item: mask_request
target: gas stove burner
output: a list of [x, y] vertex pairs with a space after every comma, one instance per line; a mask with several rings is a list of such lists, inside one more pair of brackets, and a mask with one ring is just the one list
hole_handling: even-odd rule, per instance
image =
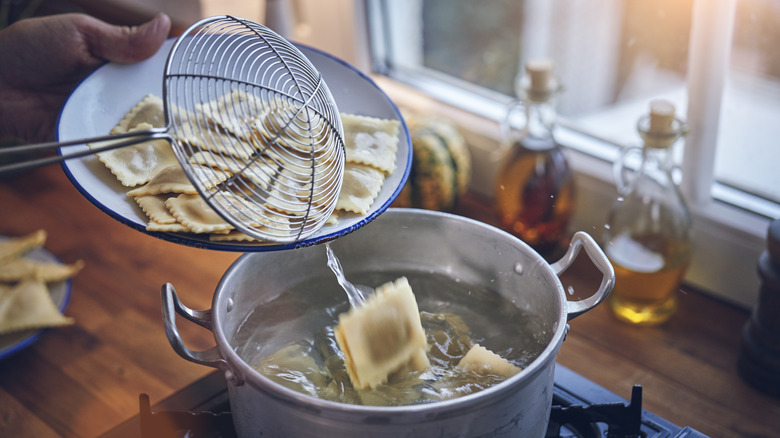
[[[689, 427], [680, 427], [649, 412], [642, 409], [642, 387], [638, 385], [633, 386], [630, 402], [560, 365], [556, 365], [553, 394], [553, 404], [546, 437], [585, 438], [597, 437], [618, 438], [707, 438], [703, 434]], [[153, 407], [147, 394], [140, 394], [140, 414], [107, 433], [102, 438], [137, 438], [140, 429], [142, 438], [235, 438], [235, 432], [230, 412], [230, 407], [226, 384], [222, 375], [215, 371]]]
[[189, 411], [169, 411], [153, 412], [148, 394], [140, 394], [140, 418], [141, 438], [171, 438], [175, 437], [192, 438], [232, 438], [236, 436], [231, 414], [227, 412], [202, 412], [196, 413]]
[[631, 400], [629, 404], [619, 403], [605, 403], [586, 406], [580, 405], [571, 405], [559, 395], [554, 395], [550, 419], [547, 430], [546, 437], [570, 437], [595, 438], [605, 436], [611, 438], [639, 438], [645, 436], [641, 431], [642, 421], [642, 387], [636, 384], [632, 390]]
[[[642, 433], [641, 386], [636, 385], [633, 389], [630, 404], [616, 403], [609, 403], [586, 406], [578, 405], [566, 405], [567, 401], [559, 395], [554, 395], [550, 420], [545, 437], [590, 438], [606, 437], [611, 438], [640, 438], [646, 436]], [[141, 394], [140, 399], [141, 438], [164, 438], [182, 436], [189, 438], [233, 438], [235, 434], [228, 403], [215, 408], [223, 412], [207, 412], [163, 411], [156, 413], [152, 411], [148, 394]]]

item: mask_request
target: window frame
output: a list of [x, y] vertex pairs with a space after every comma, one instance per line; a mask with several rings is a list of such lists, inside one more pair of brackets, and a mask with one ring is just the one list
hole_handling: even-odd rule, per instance
[[[720, 107], [721, 91], [726, 80], [728, 54], [724, 47], [730, 48], [736, 0], [697, 0], [695, 4], [689, 58], [692, 67], [687, 79], [690, 100], [685, 118], [691, 128], [683, 156], [681, 189], [689, 203], [694, 221], [694, 258], [685, 279], [686, 283], [729, 302], [747, 308], [754, 306], [758, 297], [759, 279], [756, 273], [756, 263], [765, 246], [766, 231], [771, 220], [767, 217], [713, 198], [710, 191], [720, 197], [750, 202], [741, 192], [718, 184], [713, 185], [715, 150], [705, 145], [715, 143], [716, 129], [697, 129], [701, 126], [717, 126]], [[454, 121], [462, 130], [472, 150], [473, 163], [472, 190], [486, 196], [492, 196], [492, 175], [496, 167], [494, 152], [498, 143], [498, 125], [509, 97], [483, 90], [431, 72], [425, 74], [394, 68], [384, 62], [387, 47], [376, 39], [383, 36], [381, 0], [335, 0], [337, 10], [350, 11], [350, 25], [319, 25], [315, 32], [310, 32], [312, 44], [352, 63], [371, 76], [399, 107], [440, 115]], [[557, 139], [565, 148], [578, 182], [578, 207], [572, 230], [584, 230], [598, 239], [606, 211], [617, 196], [614, 184], [612, 163], [622, 145], [581, 132], [562, 119], [556, 131]], [[328, 46], [322, 39], [326, 34], [334, 41], [358, 41], [362, 44]], [[326, 7], [310, 0], [298, 0], [306, 3], [311, 17], [319, 16], [313, 9]], [[722, 30], [715, 39], [706, 32], [707, 28]]]

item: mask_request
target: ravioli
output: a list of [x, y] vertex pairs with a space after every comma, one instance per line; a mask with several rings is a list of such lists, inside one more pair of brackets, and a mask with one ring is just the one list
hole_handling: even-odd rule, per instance
[[[251, 201], [241, 196], [226, 192], [220, 192], [215, 194], [214, 201], [220, 204], [225, 211], [237, 218], [243, 223], [271, 235], [285, 236], [289, 235], [292, 231], [290, 219], [284, 215], [275, 212], [269, 209], [258, 211], [258, 206]], [[212, 234], [209, 240], [216, 241], [248, 241], [249, 239], [258, 240], [237, 230], [233, 230], [222, 235]], [[267, 208], [266, 205], [261, 208]]]
[[139, 205], [151, 222], [153, 222], [159, 225], [174, 224], [177, 222], [176, 218], [170, 213], [165, 204], [166, 200], [175, 195], [167, 194], [158, 194], [154, 195], [143, 195], [135, 197], [136, 202]]
[[217, 213], [198, 195], [182, 194], [181, 195], [167, 199], [165, 204], [172, 215], [176, 218], [178, 223], [183, 225], [187, 228], [188, 232], [200, 234], [203, 233], [227, 233], [234, 227], [228, 223]]
[[480, 374], [486, 374], [495, 375], [504, 378], [508, 378], [520, 372], [520, 368], [479, 344], [474, 344], [456, 366], [460, 369]]
[[156, 232], [179, 233], [186, 233], [191, 232], [189, 228], [182, 224], [177, 222], [171, 223], [160, 223], [150, 220], [147, 224], [146, 229], [147, 231]]
[[428, 346], [414, 294], [406, 278], [402, 277], [394, 281], [379, 286], [363, 305], [339, 316], [339, 323], [335, 330], [335, 334], [338, 345], [344, 355], [348, 374], [354, 387], [359, 389], [372, 388], [387, 381], [389, 375], [404, 367], [408, 371], [422, 371], [431, 365], [426, 354]]
[[[344, 150], [329, 148], [329, 142], [335, 141], [331, 127], [320, 113], [300, 113], [301, 109], [277, 95], [270, 95], [265, 102], [245, 88], [228, 91], [196, 106], [194, 112], [175, 106], [167, 108], [171, 123], [171, 134], [195, 173], [194, 181], [203, 182], [200, 192], [186, 175], [167, 140], [154, 140], [97, 154], [99, 158], [128, 190], [127, 195], [133, 198], [148, 218], [147, 230], [167, 232], [216, 233], [215, 240], [247, 240], [205, 202], [194, 200], [201, 191], [215, 197], [234, 196], [228, 189], [252, 198], [252, 204], [247, 200], [232, 200], [224, 204], [252, 225], [274, 234], [288, 236], [305, 215], [316, 221], [328, 214], [325, 226], [338, 225], [339, 218], [368, 214], [384, 183], [385, 177], [395, 169], [400, 121], [340, 113], [344, 131]], [[147, 94], [110, 130], [113, 134], [157, 128], [166, 125], [166, 109], [160, 97]], [[308, 207], [313, 185], [332, 181], [331, 174], [340, 170], [344, 169], [341, 191], [324, 190], [311, 199], [313, 209]], [[324, 206], [331, 205], [336, 197], [335, 209], [329, 213]]]
[[10, 238], [0, 242], [0, 263], [14, 259], [30, 250], [43, 246], [47, 238], [47, 234], [45, 230], [41, 229], [24, 236]]
[[267, 154], [286, 150], [304, 157], [308, 160], [310, 156], [321, 157], [342, 152], [332, 142], [336, 141], [331, 127], [324, 118], [315, 112], [309, 111], [302, 111], [276, 98], [273, 102], [254, 123], [256, 137], [251, 138], [258, 148]]
[[110, 132], [111, 135], [129, 132], [142, 124], [146, 124], [156, 128], [165, 126], [165, 113], [164, 104], [161, 98], [151, 94], [147, 94], [144, 98], [135, 105], [115, 126]]
[[63, 264], [56, 262], [46, 262], [22, 257], [0, 264], [0, 281], [7, 282], [13, 282], [34, 277], [46, 282], [52, 282], [61, 281], [71, 277], [78, 273], [84, 266], [83, 260], [70, 265]]
[[345, 138], [346, 162], [369, 165], [389, 174], [394, 170], [399, 140], [399, 130], [400, 124], [397, 120], [383, 119], [342, 113], [341, 117]]
[[348, 163], [345, 167], [345, 171], [341, 189], [336, 205], [336, 209], [362, 214], [367, 214], [371, 206], [378, 195], [384, 182], [384, 176], [382, 172], [370, 166], [357, 164]]
[[197, 110], [207, 118], [226, 130], [242, 138], [247, 139], [252, 135], [252, 124], [255, 119], [262, 117], [264, 112], [267, 111], [262, 101], [254, 95], [235, 88], [211, 101], [196, 105]]
[[43, 280], [32, 277], [19, 282], [13, 286], [0, 285], [0, 333], [8, 333], [22, 330], [73, 324], [73, 318], [62, 315], [52, 300], [48, 288]]
[[[150, 181], [160, 170], [178, 163], [168, 140], [157, 139], [159, 140], [151, 140], [129, 146], [120, 147], [112, 150], [97, 153], [99, 160], [104, 163], [123, 185], [127, 187], [134, 187]], [[144, 122], [129, 129], [128, 132], [136, 132], [148, 130], [152, 128], [151, 124]], [[101, 147], [107, 143], [97, 143], [87, 145], [91, 148]], [[111, 140], [111, 142], [117, 142], [122, 140]]]
[[153, 177], [148, 183], [141, 187], [133, 189], [127, 192], [127, 195], [131, 197], [139, 197], [156, 195], [168, 193], [185, 194], [197, 194], [197, 190], [193, 185], [180, 166], [176, 165], [162, 169], [157, 173]]
[[194, 153], [201, 151], [210, 151], [216, 154], [236, 157], [244, 160], [248, 159], [258, 152], [251, 143], [243, 139], [237, 137], [205, 122], [198, 124], [194, 123], [190, 120], [182, 120], [177, 127], [175, 138], [197, 149]]
[[[162, 169], [145, 185], [141, 187], [133, 189], [127, 192], [127, 196], [134, 197], [157, 195], [166, 193], [185, 194], [197, 194], [198, 191], [187, 176], [183, 168], [177, 165]], [[195, 174], [195, 179], [204, 184], [204, 189], [210, 189], [225, 181], [230, 175], [226, 173], [212, 168], [195, 166], [191, 169]]]
[[236, 230], [232, 230], [225, 234], [212, 234], [208, 237], [210, 241], [219, 242], [255, 242], [259, 241], [259, 240], [240, 231]]
[[67, 265], [54, 261], [41, 260], [37, 257], [25, 255], [30, 251], [41, 247], [45, 244], [47, 233], [42, 229], [21, 237], [14, 237], [0, 241], [0, 334], [23, 330], [71, 324], [73, 319], [62, 315], [53, 302], [48, 287], [48, 283], [60, 282], [77, 274], [84, 267], [84, 262], [80, 260], [75, 263]]
[[274, 175], [277, 173], [277, 166], [270, 160], [257, 159], [249, 161], [235, 157], [229, 157], [216, 155], [209, 152], [200, 151], [193, 154], [189, 159], [191, 163], [216, 168], [226, 172], [232, 175], [237, 175], [263, 188], [268, 188]]
[[290, 214], [296, 216], [301, 216], [305, 215], [308, 209], [308, 199], [311, 189], [311, 184], [306, 175], [299, 175], [288, 169], [283, 169], [278, 176], [267, 199], [267, 204], [272, 208], [280, 212]]

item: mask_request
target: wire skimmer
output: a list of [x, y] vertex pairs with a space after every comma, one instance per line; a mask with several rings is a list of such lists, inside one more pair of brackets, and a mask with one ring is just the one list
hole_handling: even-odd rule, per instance
[[294, 242], [310, 236], [322, 227], [333, 212], [342, 184], [345, 158], [343, 130], [337, 106], [321, 75], [300, 50], [265, 26], [243, 19], [227, 16], [206, 18], [193, 24], [175, 42], [167, 58], [163, 78], [163, 98], [165, 109], [165, 127], [85, 139], [0, 149], [0, 154], [48, 149], [90, 143], [91, 149], [65, 155], [0, 166], [0, 173], [42, 165], [157, 139], [168, 140], [180, 164], [191, 182], [210, 207], [237, 229], [250, 236], [273, 242]]

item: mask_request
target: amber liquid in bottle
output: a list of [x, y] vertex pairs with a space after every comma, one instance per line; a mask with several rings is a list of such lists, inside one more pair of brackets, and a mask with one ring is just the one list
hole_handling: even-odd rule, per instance
[[[637, 128], [643, 140], [643, 146], [624, 149], [615, 164], [617, 189], [620, 195], [608, 213], [603, 236], [603, 247], [615, 270], [615, 285], [609, 299], [610, 308], [619, 320], [635, 325], [650, 326], [665, 323], [677, 310], [677, 293], [691, 259], [692, 251], [692, 220], [684, 198], [675, 183], [672, 173], [674, 166], [672, 146], [688, 129], [676, 118], [674, 104], [664, 100], [650, 101], [650, 113], [640, 118]], [[641, 163], [635, 170], [627, 166], [627, 159], [632, 152], [640, 153]]]
[[502, 228], [520, 238], [547, 259], [555, 258], [568, 241], [568, 226], [574, 210], [575, 197], [572, 173], [560, 147], [552, 138], [543, 139], [525, 138], [516, 143], [505, 158], [497, 176], [496, 189], [496, 206]]
[[690, 243], [656, 235], [630, 236], [624, 234], [615, 239], [606, 249], [606, 253], [613, 265], [615, 272], [615, 285], [609, 300], [610, 308], [618, 319], [636, 325], [656, 325], [667, 321], [677, 310], [677, 291], [689, 264], [691, 249]]

